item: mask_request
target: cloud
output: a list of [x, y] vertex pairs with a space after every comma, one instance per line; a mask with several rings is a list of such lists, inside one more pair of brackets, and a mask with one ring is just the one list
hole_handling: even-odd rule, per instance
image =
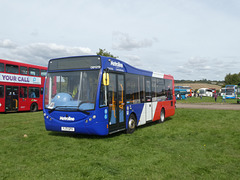
[[129, 64], [135, 67], [141, 67], [143, 65], [141, 61], [141, 58], [137, 55], [124, 55], [122, 60], [123, 60]]
[[158, 42], [158, 39], [156, 38], [149, 39], [137, 40], [131, 37], [126, 33], [116, 32], [114, 32], [113, 35], [113, 49], [118, 50], [125, 50], [130, 51], [134, 49], [145, 48], [150, 47], [156, 42]]
[[8, 39], [3, 39], [5, 40], [0, 40], [0, 48], [13, 49], [17, 47], [17, 44], [12, 41]]
[[[91, 49], [86, 47], [70, 47], [53, 43], [32, 43], [27, 45], [21, 46], [15, 46], [15, 48], [9, 48], [6, 52], [6, 50], [1, 53], [3, 58], [11, 60], [16, 60], [28, 63], [36, 64], [40, 65], [44, 65], [46, 66], [49, 60], [49, 59], [53, 58], [71, 56], [75, 56], [92, 54]], [[11, 43], [6, 47], [10, 47]]]
[[[221, 58], [198, 57], [190, 57], [186, 62], [181, 65], [177, 66], [175, 70], [176, 73], [184, 79], [193, 79], [190, 77], [194, 77], [196, 81], [196, 79], [212, 79], [210, 80], [217, 79], [224, 79], [226, 72], [233, 73], [237, 73], [239, 72], [239, 68], [238, 68], [240, 64], [239, 57], [233, 60], [231, 59], [227, 59], [223, 57]], [[178, 79], [178, 77], [175, 78]]]

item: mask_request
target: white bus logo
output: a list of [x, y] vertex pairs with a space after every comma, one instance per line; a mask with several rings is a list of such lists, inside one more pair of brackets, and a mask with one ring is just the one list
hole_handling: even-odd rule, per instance
[[118, 67], [123, 68], [123, 64], [119, 62], [111, 61], [111, 65], [114, 66]]
[[67, 117], [60, 116], [60, 120], [67, 121], [74, 121], [76, 119], [73, 117], [69, 117], [71, 116]]

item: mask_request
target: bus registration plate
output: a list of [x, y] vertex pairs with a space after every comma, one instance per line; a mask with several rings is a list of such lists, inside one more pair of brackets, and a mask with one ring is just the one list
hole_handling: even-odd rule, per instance
[[75, 128], [73, 127], [61, 127], [61, 131], [65, 131], [74, 132], [75, 130]]

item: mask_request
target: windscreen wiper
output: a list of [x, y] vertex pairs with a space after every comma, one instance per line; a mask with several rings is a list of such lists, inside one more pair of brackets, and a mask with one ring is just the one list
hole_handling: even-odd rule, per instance
[[55, 107], [48, 110], [50, 111], [47, 112], [51, 113], [57, 108]]
[[77, 109], [77, 111], [81, 112], [88, 115], [91, 113], [88, 112], [83, 110]]
[[69, 107], [67, 106], [57, 106], [55, 107], [50, 109], [48, 108], [49, 109], [49, 113], [51, 113], [57, 109], [55, 108], [64, 107]]

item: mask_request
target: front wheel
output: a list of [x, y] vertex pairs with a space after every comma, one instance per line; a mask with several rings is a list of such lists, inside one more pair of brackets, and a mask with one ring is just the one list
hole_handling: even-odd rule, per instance
[[135, 116], [132, 114], [131, 114], [128, 120], [128, 127], [126, 133], [128, 134], [132, 134], [135, 130], [137, 125]]
[[163, 108], [161, 111], [159, 123], [163, 123], [165, 120], [165, 112]]

